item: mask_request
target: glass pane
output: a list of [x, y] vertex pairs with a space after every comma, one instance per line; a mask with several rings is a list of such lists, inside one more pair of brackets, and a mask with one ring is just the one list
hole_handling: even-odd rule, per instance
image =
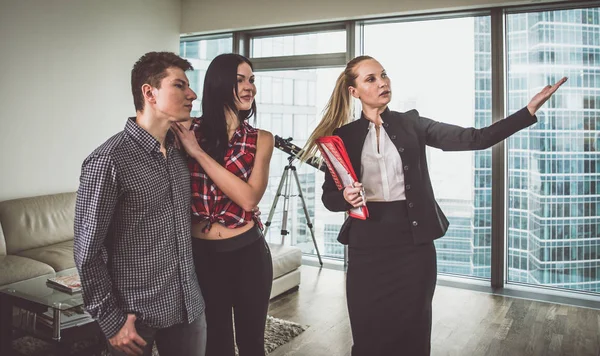
[[508, 239], [507, 264], [509, 281], [581, 291], [600, 293], [600, 189], [595, 188], [599, 180], [600, 92], [600, 8], [581, 9], [508, 15], [507, 19], [508, 57], [508, 109], [511, 113], [525, 106], [530, 98], [544, 86], [554, 82], [563, 76], [568, 76], [569, 80], [537, 113], [539, 123], [508, 140]]
[[[390, 104], [390, 109], [401, 112], [416, 108], [422, 116], [466, 127], [482, 127], [491, 124], [490, 17], [469, 17], [456, 19], [445, 19], [428, 21], [369, 25], [364, 28], [364, 44], [365, 54], [372, 56], [382, 64], [392, 81], [393, 98]], [[436, 198], [450, 222], [450, 227], [445, 237], [436, 240], [438, 272], [485, 278], [490, 278], [491, 234], [491, 150], [472, 152], [445, 152], [429, 147], [427, 151], [429, 169]], [[394, 37], [394, 45], [390, 47], [389, 40]]]
[[202, 92], [206, 70], [213, 59], [220, 54], [232, 52], [232, 37], [221, 38], [193, 41], [185, 41], [180, 42], [180, 56], [188, 60], [194, 68], [193, 71], [186, 73], [190, 82], [190, 87], [196, 92], [198, 99], [193, 102], [193, 106], [191, 114], [192, 118], [201, 116], [201, 106]]
[[[297, 146], [302, 147], [320, 120], [322, 111], [333, 89], [337, 77], [344, 68], [256, 72], [257, 82], [257, 106], [258, 112], [256, 126], [269, 131], [283, 138], [292, 138], [291, 142]], [[295, 160], [294, 164], [297, 168], [298, 178], [310, 219], [313, 225], [318, 248], [323, 257], [343, 258], [344, 248], [336, 239], [344, 219], [344, 213], [331, 213], [322, 205], [321, 196], [324, 173], [307, 164], [301, 165]], [[268, 241], [280, 243], [282, 239], [282, 227], [290, 233], [285, 236], [285, 243], [299, 246], [304, 253], [316, 254], [301, 199], [298, 195], [295, 177], [291, 175], [288, 181], [292, 187], [286, 204], [284, 195], [280, 197], [274, 209], [270, 227], [266, 237]], [[266, 223], [280, 184], [289, 155], [275, 148], [271, 162], [268, 187], [259, 206], [262, 213], [262, 220]], [[284, 206], [288, 206], [288, 218], [283, 227]], [[285, 195], [286, 191], [282, 189], [280, 193]]]
[[329, 32], [307, 33], [291, 35], [262, 37], [256, 37], [251, 39], [251, 57], [255, 58], [279, 56], [304, 55], [314, 54], [337, 53], [346, 51], [346, 30]]
[[[83, 305], [83, 298], [82, 293], [78, 292], [72, 294], [63, 292], [47, 286], [48, 275], [21, 281], [4, 286], [0, 289], [0, 293], [4, 293], [22, 299], [57, 309], [66, 310]], [[60, 276], [73, 274], [78, 272], [75, 268], [71, 268], [56, 273], [55, 276]]]

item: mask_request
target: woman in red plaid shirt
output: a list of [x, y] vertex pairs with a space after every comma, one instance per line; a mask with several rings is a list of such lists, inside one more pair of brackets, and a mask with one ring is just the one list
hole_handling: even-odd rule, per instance
[[234, 356], [234, 338], [232, 316], [233, 309], [235, 321], [235, 336], [240, 356], [264, 355], [264, 332], [272, 280], [272, 263], [269, 248], [262, 234], [262, 227], [256, 208], [266, 189], [274, 140], [271, 133], [253, 128], [247, 121], [256, 113], [254, 76], [251, 62], [245, 57], [235, 54], [224, 54], [215, 58], [208, 67], [205, 78], [202, 103], [203, 116], [193, 120], [189, 131], [184, 125], [176, 124], [173, 128], [189, 156], [192, 190], [192, 231], [194, 256], [199, 283], [206, 303], [207, 335], [207, 356]]

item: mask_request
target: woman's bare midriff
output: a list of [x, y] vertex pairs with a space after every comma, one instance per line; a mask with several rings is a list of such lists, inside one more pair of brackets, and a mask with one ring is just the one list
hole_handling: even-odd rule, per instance
[[255, 221], [249, 221], [247, 224], [237, 228], [228, 228], [223, 225], [219, 223], [214, 223], [209, 231], [205, 233], [202, 231], [209, 221], [205, 221], [200, 223], [192, 223], [192, 237], [197, 238], [208, 240], [221, 240], [231, 238], [241, 234], [251, 229], [255, 225]]

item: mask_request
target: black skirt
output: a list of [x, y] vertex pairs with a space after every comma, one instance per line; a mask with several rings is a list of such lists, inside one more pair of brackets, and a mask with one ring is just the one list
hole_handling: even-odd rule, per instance
[[368, 203], [370, 218], [366, 220], [353, 220], [349, 232], [349, 250], [346, 286], [348, 307], [353, 339], [352, 356], [383, 356], [402, 355], [413, 356], [430, 355], [431, 322], [432, 318], [432, 300], [435, 288], [437, 275], [436, 252], [433, 242], [419, 245], [414, 244], [408, 219], [405, 201]]

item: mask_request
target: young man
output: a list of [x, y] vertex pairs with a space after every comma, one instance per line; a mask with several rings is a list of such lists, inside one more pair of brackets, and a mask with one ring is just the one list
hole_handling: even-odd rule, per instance
[[85, 308], [98, 322], [109, 342], [113, 355], [150, 355], [154, 340], [161, 356], [176, 355], [205, 355], [206, 323], [204, 315], [204, 303], [195, 272], [191, 247], [191, 199], [189, 173], [184, 155], [174, 145], [174, 134], [169, 130], [172, 123], [190, 120], [190, 114], [196, 95], [190, 88], [185, 71], [192, 69], [191, 63], [172, 53], [164, 52], [150, 52], [141, 57], [132, 69], [131, 79], [136, 117], [128, 118], [124, 129], [105, 142], [87, 157], [83, 163], [75, 211], [74, 257], [82, 282]]

